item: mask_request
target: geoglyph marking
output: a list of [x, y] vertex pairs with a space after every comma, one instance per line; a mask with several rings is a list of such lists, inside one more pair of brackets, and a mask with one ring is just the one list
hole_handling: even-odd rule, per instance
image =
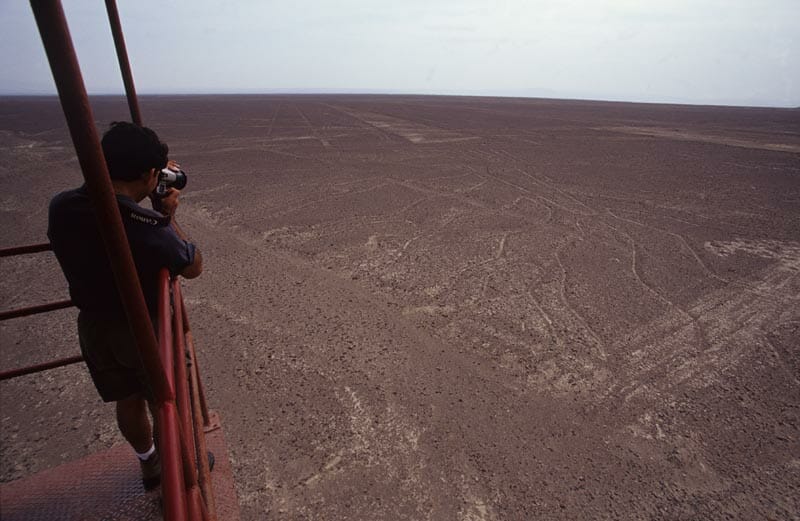
[[738, 253], [743, 253], [763, 258], [776, 259], [782, 268], [793, 270], [800, 270], [800, 242], [790, 241], [764, 240], [754, 240], [736, 239], [732, 241], [713, 241], [707, 242], [703, 245], [707, 250], [719, 256], [726, 257]]
[[716, 144], [746, 148], [795, 153], [800, 153], [800, 145], [787, 143], [764, 143], [751, 139], [705, 134], [680, 130], [654, 127], [616, 126], [612, 127], [602, 127], [595, 129], [622, 133], [662, 138], [683, 141], [689, 141]]
[[[618, 374], [627, 376], [610, 389], [610, 394], [620, 396], [626, 401], [634, 397], [664, 397], [680, 386], [702, 388], [712, 384], [729, 368], [739, 366], [749, 357], [766, 349], [769, 345], [764, 332], [773, 330], [777, 324], [800, 319], [797, 303], [800, 298], [797, 276], [800, 271], [800, 242], [790, 241], [737, 239], [732, 241], [711, 241], [704, 244], [707, 250], [723, 257], [741, 253], [778, 261], [743, 280], [733, 282], [700, 298], [685, 309], [674, 307], [657, 319], [627, 336], [615, 345], [615, 351], [623, 353], [623, 362]], [[628, 353], [628, 347], [639, 347]]]
[[417, 314], [425, 314], [434, 316], [441, 315], [447, 316], [455, 311], [455, 307], [447, 305], [443, 306], [433, 305], [422, 305], [424, 306], [412, 307], [407, 307], [403, 309], [402, 314], [405, 316]]
[[383, 114], [363, 111], [357, 111], [347, 108], [337, 106], [336, 109], [380, 130], [400, 136], [414, 144], [431, 143], [445, 143], [478, 139], [478, 136], [468, 136], [458, 132], [430, 127], [425, 125]]

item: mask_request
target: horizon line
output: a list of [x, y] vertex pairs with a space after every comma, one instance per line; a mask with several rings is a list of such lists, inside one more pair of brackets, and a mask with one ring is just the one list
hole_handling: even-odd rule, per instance
[[[385, 89], [364, 89], [348, 88], [338, 89], [316, 88], [277, 88], [271, 89], [224, 90], [216, 91], [151, 91], [137, 92], [137, 97], [160, 96], [250, 96], [287, 95], [361, 95], [455, 97], [529, 99], [556, 101], [572, 101], [661, 105], [673, 105], [746, 108], [800, 109], [800, 103], [777, 104], [773, 102], [736, 100], [704, 101], [692, 101], [675, 98], [666, 98], [658, 100], [628, 99], [617, 97], [586, 97], [577, 95], [569, 96], [526, 94], [511, 91], [493, 93], [484, 91], [448, 93], [434, 92], [404, 91]], [[0, 97], [58, 97], [58, 92], [44, 92], [0, 91]], [[117, 91], [97, 91], [87, 93], [89, 97], [125, 97], [126, 93]]]

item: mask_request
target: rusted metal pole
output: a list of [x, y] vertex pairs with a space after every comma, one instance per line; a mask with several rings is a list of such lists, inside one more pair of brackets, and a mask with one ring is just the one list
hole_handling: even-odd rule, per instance
[[202, 519], [201, 495], [197, 479], [197, 474], [195, 438], [193, 434], [193, 424], [191, 420], [191, 408], [186, 367], [186, 346], [183, 325], [183, 303], [178, 280], [173, 278], [170, 284], [172, 289], [173, 303], [173, 331], [174, 365], [176, 402], [181, 427], [182, 453], [184, 464], [184, 478], [188, 496], [188, 507], [190, 519]]
[[[157, 426], [160, 443], [160, 453], [162, 461], [162, 492], [164, 499], [164, 518], [170, 520], [187, 520], [187, 510], [184, 475], [182, 461], [181, 435], [177, 409], [173, 399], [159, 404]], [[158, 274], [158, 319], [160, 356], [166, 369], [166, 383], [172, 393], [175, 384], [173, 370], [174, 358], [168, 269], [163, 268]]]
[[157, 405], [157, 422], [159, 431], [159, 452], [162, 456], [162, 493], [164, 500], [163, 514], [166, 521], [183, 521], [188, 519], [187, 514], [186, 496], [184, 492], [182, 469], [179, 459], [181, 454], [179, 426], [177, 419], [177, 412], [174, 402], [165, 402]]
[[122, 75], [129, 108], [132, 120], [137, 125], [142, 126], [142, 120], [132, 74], [125, 43], [118, 11], [115, 0], [105, 0], [109, 21], [116, 50], [119, 64]]
[[196, 351], [191, 332], [188, 316], [188, 314], [184, 313], [183, 320], [184, 329], [191, 355], [193, 365], [197, 376], [198, 400], [202, 415], [203, 424], [206, 428], [210, 426], [210, 417], [202, 381], [199, 376], [200, 370], [196, 355]]
[[212, 487], [205, 434], [204, 423], [208, 423], [202, 415], [199, 384], [200, 379], [196, 362], [196, 354], [191, 332], [187, 329], [186, 336], [190, 361], [189, 371], [192, 400], [195, 442], [198, 453], [198, 480], [207, 508], [209, 521], [217, 521], [215, 501]]
[[4, 257], [13, 256], [24, 254], [34, 253], [53, 250], [49, 243], [43, 243], [39, 244], [0, 249], [0, 258]]
[[45, 371], [51, 369], [68, 365], [83, 361], [83, 357], [80, 355], [76, 356], [60, 359], [40, 364], [0, 372], [0, 381], [9, 379], [21, 376]]
[[123, 225], [114, 191], [111, 184], [89, 102], [61, 3], [56, 0], [31, 0], [31, 5], [48, 58], [65, 116], [95, 212], [99, 230], [105, 246], [124, 308], [141, 356], [156, 402], [166, 402], [174, 398], [171, 388], [167, 385], [166, 375], [158, 355], [158, 346]]
[[188, 320], [180, 285], [177, 281], [173, 281], [172, 297], [175, 304], [175, 315], [180, 311], [180, 316], [175, 322], [175, 328], [179, 323], [183, 331], [183, 352], [187, 355], [188, 377], [184, 375], [189, 393], [189, 414], [194, 430], [194, 446], [197, 454], [197, 479], [205, 504], [204, 519], [208, 521], [215, 521], [217, 517], [217, 511], [214, 499], [214, 493], [211, 487], [211, 472], [208, 461], [208, 449], [206, 445], [205, 431], [200, 410], [198, 387], [199, 376], [195, 362], [194, 342], [192, 338], [192, 333], [188, 328]]
[[1, 312], [0, 313], [0, 321], [26, 316], [43, 313], [60, 309], [68, 308], [73, 306], [72, 300], [64, 300], [45, 304], [38, 305]]

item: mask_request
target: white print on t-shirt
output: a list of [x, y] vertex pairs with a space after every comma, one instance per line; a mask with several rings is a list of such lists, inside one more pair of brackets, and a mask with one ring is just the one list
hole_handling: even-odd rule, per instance
[[135, 213], [132, 212], [130, 215], [131, 218], [139, 221], [143, 223], [152, 225], [156, 225], [158, 224], [158, 220], [154, 218], [142, 215]]

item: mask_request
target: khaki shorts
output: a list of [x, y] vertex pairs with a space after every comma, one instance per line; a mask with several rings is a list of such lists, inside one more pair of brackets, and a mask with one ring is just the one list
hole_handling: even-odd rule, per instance
[[95, 386], [104, 402], [118, 401], [139, 394], [150, 400], [152, 396], [133, 336], [125, 318], [106, 316], [80, 311], [78, 318], [78, 329], [81, 351]]

